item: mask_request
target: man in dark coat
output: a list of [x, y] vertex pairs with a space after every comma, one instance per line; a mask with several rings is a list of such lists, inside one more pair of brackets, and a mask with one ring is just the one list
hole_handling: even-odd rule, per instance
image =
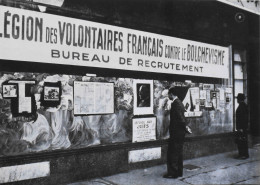
[[168, 147], [167, 158], [167, 173], [162, 177], [167, 178], [177, 178], [182, 176], [183, 174], [183, 147], [185, 135], [186, 120], [184, 115], [185, 109], [182, 102], [181, 101], [178, 97], [177, 94], [177, 89], [173, 87], [172, 86], [169, 90], [168, 95], [169, 99], [173, 101], [171, 105], [170, 116], [170, 122], [169, 131], [170, 135]]
[[246, 103], [244, 102], [245, 98], [244, 94], [238, 92], [237, 101], [239, 104], [239, 105], [236, 110], [236, 119], [237, 139], [236, 139], [238, 150], [238, 156], [235, 158], [242, 159], [246, 159], [249, 157], [248, 150], [248, 140], [247, 136], [248, 122], [248, 111]]

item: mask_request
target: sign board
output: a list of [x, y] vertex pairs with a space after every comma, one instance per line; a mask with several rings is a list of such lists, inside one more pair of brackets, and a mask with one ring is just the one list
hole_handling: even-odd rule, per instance
[[235, 7], [245, 10], [249, 12], [250, 12], [260, 15], [260, 1], [258, 0], [216, 0], [223, 3], [228, 4]]
[[32, 0], [35, 2], [44, 4], [49, 5], [61, 7], [63, 5], [64, 1], [65, 0]]
[[219, 46], [151, 33], [98, 23], [71, 18], [4, 6], [0, 6], [0, 59], [5, 60], [10, 60], [45, 63], [69, 65], [128, 70], [162, 73], [219, 78], [229, 78], [229, 52], [228, 48]]
[[133, 131], [132, 138], [132, 142], [141, 142], [153, 140], [156, 140], [156, 117], [148, 117], [144, 118], [133, 118], [132, 121]]

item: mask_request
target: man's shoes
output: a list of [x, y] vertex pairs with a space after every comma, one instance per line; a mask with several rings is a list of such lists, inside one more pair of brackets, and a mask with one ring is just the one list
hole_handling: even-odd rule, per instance
[[179, 177], [178, 175], [172, 175], [167, 174], [163, 175], [163, 178], [170, 178], [175, 179]]
[[244, 160], [250, 158], [247, 156], [241, 156], [240, 159]]
[[239, 155], [233, 158], [237, 159], [244, 160], [249, 158], [249, 156], [241, 156]]

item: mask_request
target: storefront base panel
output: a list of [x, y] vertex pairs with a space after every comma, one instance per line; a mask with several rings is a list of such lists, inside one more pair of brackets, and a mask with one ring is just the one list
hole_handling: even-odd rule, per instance
[[[97, 146], [85, 149], [66, 150], [46, 153], [26, 155], [24, 156], [8, 157], [1, 159], [1, 166], [12, 166], [24, 164], [28, 164], [37, 162], [46, 161], [50, 161], [50, 172], [49, 176], [34, 179], [12, 182], [9, 184], [17, 184], [22, 185], [31, 184], [44, 185], [68, 183], [84, 180], [91, 178], [106, 176], [131, 170], [141, 168], [145, 168], [166, 163], [167, 153], [167, 140], [159, 141], [140, 143], [127, 143], [108, 146]], [[191, 138], [187, 137], [184, 147], [184, 159], [188, 159], [236, 150], [236, 146], [234, 142], [233, 134], [229, 133], [227, 134], [221, 134]], [[148, 149], [152, 148], [161, 148], [161, 159], [150, 160], [139, 162], [129, 163], [129, 151]]]

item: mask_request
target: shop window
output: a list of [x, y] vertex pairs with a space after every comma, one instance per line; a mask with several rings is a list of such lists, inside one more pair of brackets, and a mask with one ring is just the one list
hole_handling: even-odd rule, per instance
[[[95, 145], [108, 145], [112, 143], [142, 142], [156, 140], [163, 140], [169, 138], [168, 128], [170, 123], [170, 117], [169, 112], [171, 103], [168, 99], [168, 88], [172, 86], [178, 86], [180, 94], [179, 97], [185, 106], [186, 111], [185, 115], [189, 124], [193, 132], [189, 137], [229, 132], [233, 130], [233, 109], [232, 88], [223, 83], [195, 83], [191, 81], [181, 82], [176, 81], [154, 80], [139, 80], [131, 78], [107, 77], [85, 76], [57, 74], [37, 73], [13, 73], [15, 72], [6, 73], [2, 72], [0, 76], [1, 86], [0, 106], [1, 110], [0, 119], [0, 156], [17, 155], [24, 153], [39, 152], [49, 150], [54, 151], [58, 149], [63, 149], [86, 148]], [[18, 115], [13, 114], [12, 105], [12, 101], [18, 102], [20, 107], [27, 108], [30, 102], [35, 102], [36, 113], [32, 116], [25, 114]], [[150, 94], [149, 104], [144, 106], [139, 106], [140, 102], [135, 105], [134, 101], [140, 96], [140, 90], [144, 88], [144, 85], [149, 85], [148, 94]], [[24, 88], [17, 86], [15, 79], [26, 79]], [[149, 110], [146, 115], [136, 115], [134, 109], [136, 108], [140, 109], [139, 113], [144, 114], [143, 110], [149, 108]], [[10, 92], [16, 84], [16, 91]], [[33, 80], [34, 84], [30, 84], [28, 80]]]

